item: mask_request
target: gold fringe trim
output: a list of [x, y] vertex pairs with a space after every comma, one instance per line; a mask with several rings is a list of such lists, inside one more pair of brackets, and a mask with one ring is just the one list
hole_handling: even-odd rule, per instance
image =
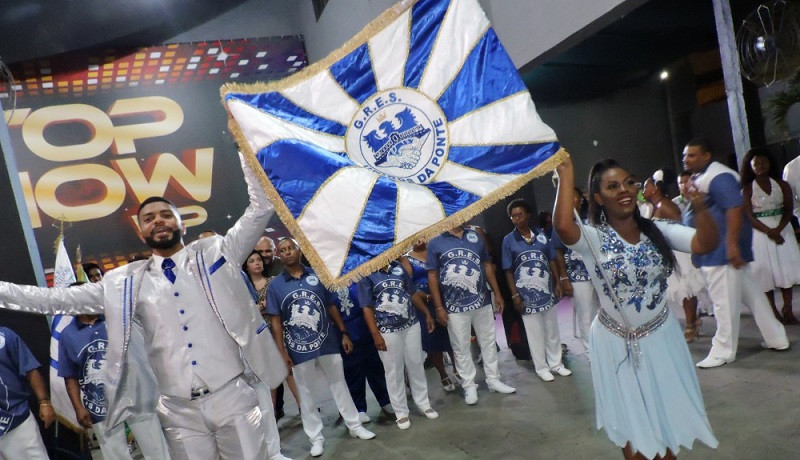
[[66, 418], [56, 413], [56, 418], [57, 422], [72, 431], [78, 434], [85, 434], [85, 429], [79, 426], [73, 424]]
[[368, 42], [371, 37], [397, 19], [416, 4], [418, 0], [406, 0], [398, 3], [387, 10], [371, 22], [338, 49], [333, 52], [323, 59], [286, 78], [271, 82], [259, 82], [247, 84], [229, 82], [221, 86], [220, 93], [223, 103], [227, 93], [236, 93], [253, 94], [265, 92], [277, 92], [295, 85], [313, 77], [321, 71], [325, 71], [333, 64], [349, 54], [357, 48]]

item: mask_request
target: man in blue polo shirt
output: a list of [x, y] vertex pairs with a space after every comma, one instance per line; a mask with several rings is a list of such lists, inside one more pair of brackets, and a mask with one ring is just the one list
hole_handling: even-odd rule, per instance
[[[775, 350], [787, 349], [789, 344], [784, 327], [774, 316], [765, 295], [757, 285], [749, 272], [748, 264], [753, 261], [752, 244], [752, 228], [748, 219], [744, 218], [742, 197], [738, 174], [731, 169], [713, 160], [713, 152], [709, 141], [696, 139], [688, 143], [683, 152], [684, 168], [693, 173], [692, 186], [706, 194], [706, 206], [711, 213], [722, 237], [717, 248], [706, 254], [692, 256], [692, 261], [701, 271], [706, 282], [713, 305], [717, 327], [708, 356], [696, 364], [700, 368], [714, 368], [734, 361], [737, 353], [741, 306], [742, 302], [748, 306], [765, 341], [762, 345]], [[694, 227], [694, 215], [689, 207], [684, 214], [684, 224]]]
[[318, 412], [312, 390], [318, 377], [323, 377], [328, 383], [338, 409], [352, 436], [362, 439], [372, 439], [376, 435], [362, 426], [345, 381], [339, 343], [348, 354], [352, 349], [352, 343], [331, 294], [320, 281], [313, 270], [301, 264], [301, 252], [297, 243], [288, 237], [278, 243], [278, 252], [285, 270], [270, 283], [267, 294], [267, 311], [271, 317], [273, 335], [280, 351], [294, 375], [301, 395], [301, 417], [304, 430], [312, 443], [311, 456], [317, 457], [323, 454], [322, 418]]
[[26, 379], [39, 402], [39, 416], [43, 420], [45, 428], [49, 427], [56, 418], [43, 378], [38, 369], [40, 365], [23, 341], [12, 330], [0, 326], [0, 458], [10, 459], [47, 460], [48, 456], [40, 434], [38, 425], [33, 418], [28, 403], [30, 395]]
[[470, 350], [471, 329], [474, 329], [482, 354], [487, 384], [490, 391], [505, 394], [513, 393], [517, 390], [500, 381], [496, 343], [495, 322], [487, 283], [496, 294], [495, 299], [498, 310], [502, 315], [504, 305], [496, 279], [495, 270], [480, 236], [474, 229], [458, 226], [429, 241], [427, 249], [427, 264], [429, 285], [436, 310], [437, 321], [447, 327], [456, 362], [456, 368], [463, 381], [462, 386], [467, 404], [472, 405], [478, 401], [475, 379], [476, 373]]

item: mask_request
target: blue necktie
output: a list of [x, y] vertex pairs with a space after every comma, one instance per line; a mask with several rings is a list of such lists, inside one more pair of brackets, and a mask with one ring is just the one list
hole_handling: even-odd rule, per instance
[[176, 279], [176, 275], [173, 271], [176, 265], [174, 261], [170, 258], [165, 258], [163, 261], [161, 266], [165, 276], [173, 285]]

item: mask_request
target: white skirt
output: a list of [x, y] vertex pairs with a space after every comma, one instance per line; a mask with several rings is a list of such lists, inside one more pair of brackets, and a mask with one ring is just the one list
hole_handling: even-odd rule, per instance
[[694, 267], [691, 261], [691, 254], [675, 251], [674, 252], [677, 263], [677, 267], [667, 280], [666, 298], [669, 305], [674, 308], [682, 308], [682, 303], [684, 299], [692, 297], [707, 297], [706, 286], [702, 274], [698, 268]]
[[[778, 245], [764, 233], [754, 229], [752, 243], [754, 259], [751, 265], [753, 275], [764, 292], [769, 292], [776, 288], [790, 288], [796, 284], [800, 284], [800, 250], [791, 225], [787, 225], [780, 234], [785, 240], [782, 245]], [[768, 216], [758, 218], [761, 222], [771, 228], [777, 227], [781, 216]]]

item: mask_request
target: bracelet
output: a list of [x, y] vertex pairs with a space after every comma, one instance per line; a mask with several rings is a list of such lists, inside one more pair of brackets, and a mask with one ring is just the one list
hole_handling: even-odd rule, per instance
[[43, 400], [39, 402], [40, 407], [43, 406], [51, 406], [52, 408], [52, 404], [48, 401], [50, 400]]
[[350, 334], [346, 329], [339, 332], [344, 336], [348, 336], [349, 338]]
[[568, 276], [564, 276], [559, 278], [561, 281], [565, 280], [569, 280], [569, 277]]
[[515, 294], [510, 297], [513, 299], [517, 297], [518, 297], [522, 296], [518, 293]]

